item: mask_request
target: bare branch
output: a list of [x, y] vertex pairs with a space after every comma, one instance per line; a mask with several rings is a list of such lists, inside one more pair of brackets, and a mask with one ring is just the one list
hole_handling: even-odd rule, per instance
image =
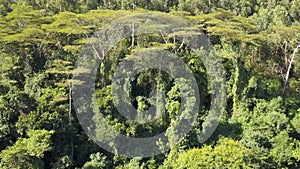
[[283, 94], [282, 92], [283, 96], [285, 94], [285, 90], [286, 90], [289, 78], [289, 75], [291, 70], [292, 64], [296, 54], [298, 51], [300, 47], [300, 43], [294, 50], [293, 53], [288, 61], [289, 63], [289, 65], [284, 79]]
[[164, 35], [162, 31], [160, 31], [160, 33], [165, 43], [167, 44], [168, 42]]
[[135, 41], [135, 36], [134, 38], [135, 34], [135, 26], [133, 22], [132, 25], [132, 36], [131, 34], [132, 38], [132, 42], [131, 47], [133, 49]]
[[177, 52], [179, 52], [179, 50], [183, 47], [184, 43], [184, 41], [182, 41], [181, 45], [178, 47]]

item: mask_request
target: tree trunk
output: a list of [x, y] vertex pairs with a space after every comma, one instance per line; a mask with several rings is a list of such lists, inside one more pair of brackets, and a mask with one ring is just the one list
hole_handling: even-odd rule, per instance
[[[68, 112], [69, 120], [69, 124], [71, 128], [71, 130], [72, 132], [72, 127], [73, 129], [72, 124], [72, 88], [70, 82], [69, 84], [69, 91], [68, 95], [69, 99], [69, 108]], [[70, 139], [71, 155], [71, 159], [73, 159], [74, 155], [74, 148], [73, 137], [73, 133], [71, 132]]]

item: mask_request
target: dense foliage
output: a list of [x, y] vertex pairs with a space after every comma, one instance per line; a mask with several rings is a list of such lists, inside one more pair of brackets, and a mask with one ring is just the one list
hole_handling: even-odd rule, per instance
[[[47, 168], [59, 169], [76, 168], [90, 169], [103, 168], [239, 168], [300, 168], [300, 163], [300, 4], [300, 0], [256, 0], [222, 0], [218, 1], [206, 0], [138, 0], [134, 1], [114, 0], [0, 0], [0, 153], [0, 168]], [[224, 66], [227, 92], [226, 105], [218, 128], [205, 144], [199, 143], [199, 134], [202, 129], [202, 123], [210, 108], [211, 84], [206, 68], [197, 54], [179, 42], [173, 42], [171, 36], [162, 36], [158, 34], [148, 34], [140, 37], [123, 39], [104, 59], [98, 71], [99, 78], [96, 84], [96, 101], [99, 109], [114, 128], [124, 134], [133, 137], [148, 137], [164, 131], [175, 119], [180, 106], [180, 83], [161, 71], [153, 70], [141, 72], [131, 84], [132, 103], [139, 112], [146, 110], [152, 101], [148, 96], [153, 88], [159, 88], [167, 96], [163, 118], [150, 124], [129, 123], [115, 108], [111, 94], [112, 86], [112, 76], [119, 62], [129, 57], [135, 57], [131, 53], [153, 48], [165, 49], [181, 57], [194, 74], [199, 87], [201, 104], [196, 124], [185, 138], [178, 144], [171, 145], [171, 150], [150, 158], [130, 158], [110, 153], [95, 144], [85, 133], [79, 123], [72, 103], [71, 86], [76, 82], [72, 81], [73, 68], [83, 46], [98, 29], [114, 20], [136, 13], [155, 11], [153, 15], [163, 12], [187, 19], [208, 36]], [[210, 57], [205, 55], [200, 57]]]

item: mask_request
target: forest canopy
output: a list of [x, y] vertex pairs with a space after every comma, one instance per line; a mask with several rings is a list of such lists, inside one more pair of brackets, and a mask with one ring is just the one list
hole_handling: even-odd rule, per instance
[[[37, 169], [41, 168], [50, 169], [83, 169], [116, 168], [120, 169], [157, 168], [300, 168], [300, 9], [300, 0], [256, 0], [222, 0], [218, 1], [206, 0], [71, 0], [0, 0], [0, 168]], [[102, 120], [97, 113], [90, 115], [96, 124], [101, 124], [104, 119], [112, 128], [126, 136], [137, 138], [146, 138], [154, 136], [165, 131], [170, 141], [170, 149], [157, 155], [145, 158], [139, 157], [129, 157], [107, 151], [102, 147], [98, 146], [82, 127], [73, 103], [72, 86], [83, 84], [73, 79], [77, 61], [88, 43], [93, 42], [101, 29], [117, 20], [127, 22], [124, 18], [129, 18], [133, 15], [149, 13], [149, 17], [163, 19], [160, 15], [183, 19], [191, 24], [186, 29], [173, 32], [166, 32], [166, 25], [145, 23], [144, 30], [163, 30], [155, 33], [135, 34], [135, 25], [129, 28], [133, 33], [121, 40], [99, 57], [101, 64], [96, 70], [95, 91], [93, 95], [96, 99], [91, 101], [91, 105], [82, 105], [98, 110], [103, 116]], [[164, 71], [153, 69], [142, 71], [134, 76], [127, 91], [130, 95], [129, 102], [136, 110], [138, 117], [149, 117], [143, 113], [154, 104], [161, 117], [150, 123], [135, 123], [127, 120], [118, 110], [114, 98], [119, 102], [126, 98], [115, 98], [112, 92], [116, 89], [114, 75], [121, 62], [140, 57], [135, 53], [146, 53], [152, 50], [167, 51], [172, 54], [178, 56], [192, 73], [198, 86], [200, 104], [194, 109], [195, 100], [190, 97], [185, 105], [182, 101], [183, 96], [190, 96], [189, 82], [179, 78], [174, 78]], [[224, 104], [217, 128], [205, 142], [200, 141], [201, 132], [206, 129], [204, 122], [211, 111], [212, 99], [215, 93], [226, 97], [214, 102]], [[209, 39], [215, 59], [202, 48], [195, 50], [183, 41], [174, 39], [179, 36], [185, 36], [196, 29]], [[175, 129], [181, 106], [197, 115], [192, 127], [182, 140], [177, 141]], [[107, 140], [108, 136], [102, 134], [107, 128], [101, 126], [94, 130], [100, 140]], [[218, 74], [217, 70], [207, 66], [207, 64], [215, 65], [218, 59], [222, 65], [222, 74]], [[224, 88], [216, 92], [213, 87], [218, 82], [222, 81], [224, 76]], [[85, 74], [87, 70], [78, 70], [80, 74]], [[175, 71], [179, 67], [173, 66], [170, 71]], [[180, 118], [187, 120], [189, 113]], [[165, 104], [157, 100], [165, 98]], [[152, 89], [158, 89], [153, 94]]]

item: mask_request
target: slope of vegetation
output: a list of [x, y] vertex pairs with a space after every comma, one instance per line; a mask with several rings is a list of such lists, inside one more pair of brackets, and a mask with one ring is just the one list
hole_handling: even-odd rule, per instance
[[[0, 168], [18, 168], [22, 169], [33, 168], [59, 169], [78, 168], [88, 169], [109, 168], [241, 168], [300, 168], [300, 12], [300, 0], [292, 0], [269, 1], [263, 0], [222, 0], [218, 1], [206, 0], [139, 0], [135, 1], [115, 0], [17, 0], [0, 0], [0, 153]], [[138, 111], [146, 110], [153, 101], [148, 97], [152, 89], [157, 87], [167, 96], [163, 118], [150, 124], [138, 124], [129, 122], [116, 110], [111, 93], [112, 87], [112, 76], [119, 62], [130, 57], [134, 57], [133, 53], [153, 48], [166, 50], [180, 57], [194, 74], [198, 84], [201, 102], [196, 123], [185, 138], [178, 144], [171, 146], [171, 150], [150, 158], [131, 158], [113, 154], [104, 150], [92, 141], [81, 127], [72, 103], [71, 91], [73, 71], [76, 62], [84, 46], [98, 30], [114, 20], [130, 15], [153, 11], [153, 15], [164, 13], [184, 18], [192, 23], [194, 27], [202, 30], [209, 38], [224, 67], [226, 82], [226, 108], [217, 129], [211, 137], [203, 144], [199, 140], [202, 123], [210, 109], [211, 83], [206, 68], [196, 52], [190, 50], [187, 46], [172, 40], [172, 35], [148, 34], [139, 37], [122, 39], [105, 57], [98, 71], [99, 78], [96, 83], [95, 101], [108, 122], [118, 131], [130, 137], [150, 137], [164, 131], [175, 119], [180, 106], [180, 84], [162, 71], [152, 70], [139, 73], [131, 85], [132, 103]]]

